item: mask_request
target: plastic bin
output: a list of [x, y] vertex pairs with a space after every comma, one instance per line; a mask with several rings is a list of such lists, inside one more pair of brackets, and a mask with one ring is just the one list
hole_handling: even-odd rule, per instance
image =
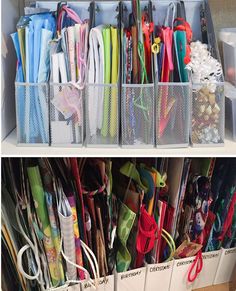
[[221, 29], [219, 33], [219, 37], [222, 42], [223, 51], [224, 67], [225, 76], [225, 80], [235, 85], [236, 87], [236, 28], [223, 28], [225, 29]]
[[226, 82], [225, 85], [225, 97], [226, 95], [225, 104], [225, 116], [226, 128], [227, 132], [231, 138], [235, 141], [236, 141], [236, 88], [229, 83]]

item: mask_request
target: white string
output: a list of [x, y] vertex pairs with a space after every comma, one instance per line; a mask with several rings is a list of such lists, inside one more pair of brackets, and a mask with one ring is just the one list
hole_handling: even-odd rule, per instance
[[94, 260], [95, 265], [96, 267], [97, 273], [97, 277], [99, 280], [100, 276], [99, 269], [97, 260], [94, 254], [90, 248], [81, 240], [81, 244], [83, 248], [85, 250], [84, 248], [86, 248], [91, 255]]
[[[23, 276], [29, 280], [37, 280], [40, 285], [42, 290], [45, 290], [44, 285], [44, 283], [42, 279], [42, 272], [41, 268], [40, 261], [36, 239], [33, 231], [32, 234], [35, 245], [34, 245], [25, 233], [21, 224], [19, 216], [19, 205], [17, 202], [15, 213], [16, 211], [16, 217], [19, 228], [24, 238], [27, 242], [29, 244], [24, 245], [19, 251], [17, 254], [17, 266], [20, 272]], [[30, 248], [31, 248], [34, 254], [37, 267], [37, 271], [35, 275], [33, 276], [30, 275], [25, 272], [23, 268], [22, 261], [22, 257], [24, 252]]]
[[[62, 239], [61, 241], [60, 248], [60, 252], [66, 261], [73, 266], [85, 272], [88, 277], [87, 277], [85, 281], [89, 281], [90, 282], [93, 287], [94, 285], [94, 284], [91, 278], [90, 277], [89, 272], [83, 267], [69, 260], [69, 259], [64, 253], [62, 249]], [[86, 250], [86, 252], [85, 253], [88, 259], [94, 274], [95, 279], [96, 278], [96, 274], [94, 266], [92, 261], [89, 255]], [[83, 282], [80, 280], [76, 281], [78, 280], [68, 280], [66, 282], [74, 283], [74, 282], [79, 283]]]

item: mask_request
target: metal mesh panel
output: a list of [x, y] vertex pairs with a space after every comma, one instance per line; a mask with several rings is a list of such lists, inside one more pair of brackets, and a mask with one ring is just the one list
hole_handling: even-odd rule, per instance
[[15, 84], [16, 112], [17, 132], [17, 144], [49, 144], [49, 128], [48, 89], [48, 84], [16, 83]]
[[200, 144], [204, 145], [211, 144], [220, 144], [224, 142], [224, 120], [225, 116], [224, 103], [224, 85], [220, 83], [221, 84], [199, 85], [195, 85], [193, 89], [193, 94], [192, 117], [192, 127], [191, 140], [193, 144]]
[[147, 84], [145, 85], [123, 85], [122, 88], [121, 114], [122, 140], [122, 146], [134, 146], [136, 147], [141, 146], [154, 146], [154, 86], [153, 84]]
[[50, 139], [52, 145], [64, 145], [68, 146], [73, 145], [82, 145], [83, 139], [83, 96], [84, 90], [79, 90], [74, 86], [70, 84], [51, 84], [50, 87]]
[[173, 83], [159, 83], [157, 87], [156, 119], [156, 139], [157, 147], [160, 146], [173, 147], [188, 146], [189, 142], [190, 114], [191, 96], [190, 91], [190, 87], [188, 83], [175, 84]]
[[85, 101], [86, 121], [86, 145], [89, 146], [103, 145], [106, 146], [118, 146], [119, 140], [119, 115], [118, 92], [118, 86], [111, 84], [104, 85], [98, 84], [88, 84], [86, 87]]

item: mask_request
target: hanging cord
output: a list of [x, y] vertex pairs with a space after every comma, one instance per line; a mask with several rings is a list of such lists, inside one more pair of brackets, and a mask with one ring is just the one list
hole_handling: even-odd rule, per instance
[[[202, 251], [200, 250], [196, 256], [189, 270], [188, 275], [188, 281], [189, 283], [193, 283], [197, 277], [200, 272], [202, 271], [203, 265]], [[193, 276], [192, 275], [193, 271], [194, 273]], [[194, 268], [195, 268], [195, 272], [194, 272]]]
[[[37, 280], [40, 285], [41, 289], [41, 290], [45, 291], [40, 261], [39, 255], [36, 238], [34, 232], [35, 231], [32, 231], [32, 235], [34, 243], [32, 242], [26, 234], [21, 224], [19, 215], [20, 207], [18, 203], [17, 203], [15, 212], [17, 221], [20, 231], [27, 243], [27, 244], [22, 247], [17, 254], [17, 266], [20, 272], [26, 279], [31, 280]], [[34, 254], [37, 267], [37, 269], [36, 274], [32, 276], [28, 274], [24, 271], [22, 261], [22, 257], [24, 253], [28, 248], [32, 250]]]
[[[95, 255], [93, 253], [86, 245], [82, 240], [80, 240], [81, 244], [81, 245], [90, 264], [94, 275], [94, 281], [90, 278], [90, 275], [88, 271], [83, 267], [69, 260], [69, 259], [64, 253], [62, 249], [62, 240], [61, 238], [60, 248], [60, 252], [65, 260], [70, 264], [75, 267], [82, 271], [83, 271], [87, 274], [87, 278], [84, 280], [68, 280], [67, 279], [66, 284], [74, 283], [89, 282], [94, 289], [97, 289], [98, 287], [99, 272], [97, 272], [98, 268], [98, 263], [97, 263]], [[95, 269], [94, 264], [88, 252], [90, 252], [94, 260], [96, 268], [96, 272]], [[52, 290], [56, 290], [53, 288], [49, 289]], [[89, 250], [87, 252], [86, 248]], [[86, 247], [85, 249], [84, 244]], [[93, 282], [95, 281], [95, 283]]]
[[[171, 27], [173, 31], [173, 29], [175, 16], [176, 14], [176, 4], [173, 2], [171, 2], [168, 7], [166, 16], [164, 22], [164, 26], [167, 27]], [[172, 9], [172, 17], [170, 20], [170, 15]]]
[[175, 243], [171, 235], [164, 229], [162, 229], [162, 233], [161, 234], [162, 238], [164, 238], [168, 245], [171, 251], [170, 255], [166, 261], [166, 262], [170, 261], [173, 257], [174, 253], [175, 253], [176, 249]]

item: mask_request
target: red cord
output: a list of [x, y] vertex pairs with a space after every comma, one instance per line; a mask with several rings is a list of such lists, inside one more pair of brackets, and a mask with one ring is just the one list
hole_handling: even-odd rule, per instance
[[[196, 256], [194, 260], [188, 273], [188, 282], [190, 282], [190, 283], [194, 282], [200, 272], [202, 271], [203, 265], [202, 251], [200, 250]], [[193, 277], [191, 277], [194, 270], [195, 267], [195, 271]]]

